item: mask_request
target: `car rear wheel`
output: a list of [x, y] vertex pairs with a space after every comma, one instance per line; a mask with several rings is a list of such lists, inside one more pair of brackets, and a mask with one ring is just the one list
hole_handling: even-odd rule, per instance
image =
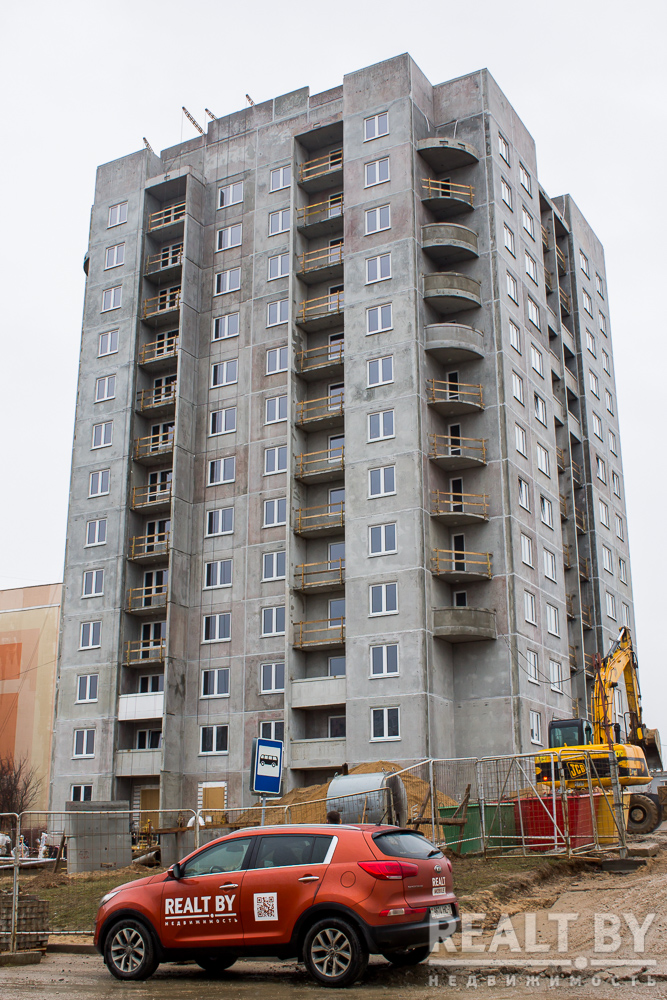
[[159, 964], [151, 933], [141, 921], [126, 917], [113, 925], [106, 938], [104, 953], [105, 962], [112, 975], [121, 980], [143, 980], [151, 976]]
[[213, 975], [223, 972], [230, 967], [236, 962], [238, 957], [235, 953], [231, 955], [217, 956], [209, 956], [201, 957], [196, 959], [197, 964], [205, 971]]
[[424, 961], [432, 951], [430, 944], [407, 950], [399, 950], [382, 953], [384, 958], [393, 965], [397, 967], [404, 967], [416, 965]]
[[364, 974], [368, 963], [368, 953], [356, 930], [345, 920], [334, 917], [318, 921], [307, 933], [304, 943], [303, 955], [305, 964], [311, 975], [322, 985], [333, 988], [350, 987]]

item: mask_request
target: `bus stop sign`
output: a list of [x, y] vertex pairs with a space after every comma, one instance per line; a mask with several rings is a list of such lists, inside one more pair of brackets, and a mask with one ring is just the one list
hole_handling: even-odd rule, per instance
[[255, 794], [266, 796], [279, 796], [281, 788], [283, 757], [283, 741], [265, 739], [260, 737], [253, 740], [250, 781], [250, 791]]

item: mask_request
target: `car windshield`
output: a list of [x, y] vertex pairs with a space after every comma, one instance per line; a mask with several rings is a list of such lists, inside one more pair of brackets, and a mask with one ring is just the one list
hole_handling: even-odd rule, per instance
[[417, 832], [405, 831], [397, 831], [380, 834], [374, 837], [374, 841], [377, 846], [386, 856], [393, 857], [416, 858], [430, 858], [443, 857], [443, 853], [422, 835]]
[[188, 877], [200, 875], [217, 874], [235, 871], [243, 870], [252, 838], [235, 838], [218, 843], [202, 851], [187, 861], [184, 867], [183, 877]]

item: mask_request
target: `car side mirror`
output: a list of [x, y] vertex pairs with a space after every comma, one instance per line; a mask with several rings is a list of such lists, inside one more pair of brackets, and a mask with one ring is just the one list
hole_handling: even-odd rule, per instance
[[172, 875], [174, 879], [179, 880], [183, 877], [183, 870], [180, 862], [175, 862], [171, 870]]

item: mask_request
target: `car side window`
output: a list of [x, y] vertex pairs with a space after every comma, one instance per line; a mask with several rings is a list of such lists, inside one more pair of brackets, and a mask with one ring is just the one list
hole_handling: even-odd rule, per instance
[[289, 835], [277, 834], [262, 838], [258, 849], [254, 867], [261, 868], [287, 867], [322, 863], [325, 857], [331, 841], [332, 837], [317, 837], [313, 835]]
[[212, 874], [218, 874], [243, 870], [248, 857], [252, 838], [237, 838], [224, 841], [202, 851], [187, 862], [184, 869], [183, 877], [188, 877]]

